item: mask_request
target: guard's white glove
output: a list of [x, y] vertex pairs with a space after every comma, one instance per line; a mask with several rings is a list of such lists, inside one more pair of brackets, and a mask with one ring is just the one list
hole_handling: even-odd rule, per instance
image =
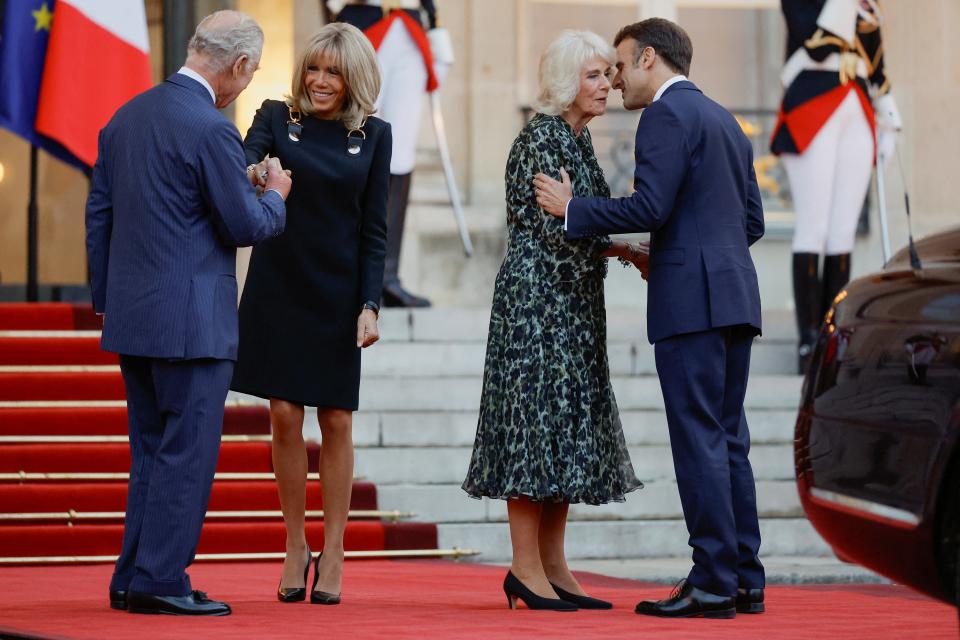
[[895, 101], [890, 92], [874, 100], [874, 106], [876, 123], [877, 153], [879, 159], [886, 161], [892, 157], [896, 147], [896, 141], [902, 126], [902, 120]]
[[448, 31], [445, 28], [437, 27], [429, 30], [427, 33], [434, 65], [434, 73], [439, 84], [443, 84], [451, 66], [454, 61], [454, 52], [451, 38]]

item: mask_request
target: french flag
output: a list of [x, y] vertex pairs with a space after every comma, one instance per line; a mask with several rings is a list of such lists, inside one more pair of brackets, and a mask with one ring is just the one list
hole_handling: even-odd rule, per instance
[[43, 73], [36, 119], [36, 130], [58, 141], [84, 163], [91, 167], [96, 162], [98, 133], [120, 106], [152, 85], [147, 26], [144, 3], [130, 0], [58, 0], [56, 4]]

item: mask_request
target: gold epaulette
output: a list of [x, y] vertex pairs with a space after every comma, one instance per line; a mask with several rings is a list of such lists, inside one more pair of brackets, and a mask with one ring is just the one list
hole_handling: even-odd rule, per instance
[[842, 50], [847, 50], [851, 48], [849, 43], [835, 35], [830, 34], [820, 27], [812, 37], [805, 41], [804, 46], [808, 48], [816, 48], [829, 45], [834, 45], [838, 47]]

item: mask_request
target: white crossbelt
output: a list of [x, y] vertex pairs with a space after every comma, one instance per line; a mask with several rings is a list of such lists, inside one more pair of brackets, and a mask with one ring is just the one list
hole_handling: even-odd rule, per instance
[[[805, 48], [800, 47], [792, 54], [783, 67], [780, 77], [783, 87], [789, 87], [801, 72], [808, 70], [823, 71], [834, 71], [839, 73], [841, 57], [839, 53], [835, 52], [830, 54], [820, 63], [811, 58]], [[857, 76], [864, 79], [868, 78], [866, 62], [862, 58], [857, 61]]]

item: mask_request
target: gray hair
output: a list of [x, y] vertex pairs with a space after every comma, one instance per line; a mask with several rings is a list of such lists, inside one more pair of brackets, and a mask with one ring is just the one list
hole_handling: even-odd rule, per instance
[[568, 109], [575, 99], [579, 91], [581, 70], [587, 62], [596, 57], [600, 57], [613, 67], [616, 62], [616, 52], [608, 42], [594, 32], [583, 30], [564, 30], [557, 38], [553, 40], [541, 56], [539, 68], [539, 91], [535, 106], [538, 111], [547, 115], [560, 115]]
[[188, 55], [196, 54], [204, 58], [211, 71], [219, 73], [229, 68], [242, 56], [246, 56], [245, 70], [249, 71], [258, 64], [261, 56], [264, 39], [263, 31], [255, 21], [247, 14], [231, 10], [221, 10], [208, 15], [198, 25], [188, 45]]

